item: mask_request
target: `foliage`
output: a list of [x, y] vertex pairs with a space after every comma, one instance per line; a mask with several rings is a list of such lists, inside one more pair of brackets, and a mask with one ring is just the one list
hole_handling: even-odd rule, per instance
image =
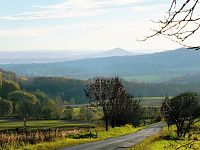
[[135, 125], [139, 124], [138, 123], [138, 118], [140, 115], [141, 110], [140, 101], [135, 99], [127, 93], [122, 83], [118, 77], [114, 78], [98, 78], [91, 84], [86, 87], [85, 91], [86, 95], [90, 100], [90, 102], [91, 106], [102, 107], [104, 115], [104, 119], [107, 131], [108, 129], [109, 122], [110, 123], [112, 127], [119, 126], [123, 125], [127, 123], [132, 123]]
[[17, 79], [16, 74], [14, 72], [8, 71], [7, 71], [0, 69], [0, 73], [3, 80], [9, 80], [16, 81]]
[[92, 107], [84, 106], [82, 107], [80, 107], [80, 118], [83, 120], [90, 120], [94, 118], [94, 113], [95, 113]]
[[36, 109], [36, 106], [38, 105], [36, 105], [38, 100], [36, 96], [30, 93], [22, 91], [15, 91], [17, 92], [13, 92], [9, 94], [8, 99], [13, 102], [14, 112], [15, 113], [20, 114], [20, 116], [27, 117], [34, 117], [36, 112], [35, 113]]
[[178, 137], [185, 137], [186, 133], [188, 133], [191, 129], [196, 119], [200, 117], [200, 101], [198, 96], [196, 95], [198, 94], [187, 92], [189, 93], [184, 93], [170, 99], [169, 98], [165, 98], [164, 102], [163, 102], [161, 110], [164, 117], [167, 122], [167, 123], [172, 122], [176, 125], [177, 129], [177, 133]]
[[43, 107], [43, 111], [42, 111], [45, 118], [52, 119], [57, 119], [59, 118], [59, 114], [60, 116], [62, 113], [62, 107], [63, 106], [59, 105], [59, 103], [53, 100], [49, 100], [45, 106]]
[[30, 92], [34, 92], [34, 91], [38, 90], [43, 92], [51, 98], [54, 99], [58, 98], [58, 97], [64, 101], [68, 100], [69, 101], [73, 104], [75, 104], [75, 101], [79, 103], [87, 103], [88, 101], [88, 100], [85, 95], [83, 89], [84, 89], [86, 84], [87, 84], [87, 81], [71, 79], [66, 78], [62, 77], [34, 77], [36, 78], [32, 78], [26, 81], [22, 80], [19, 81], [20, 86], [24, 89]]
[[162, 120], [160, 109], [160, 107], [153, 106], [150, 106], [146, 107], [142, 107], [142, 112], [143, 110], [142, 117], [142, 118], [144, 125], [146, 124], [147, 120], [151, 120], [150, 121], [151, 124], [155, 122], [158, 122]]
[[7, 115], [12, 114], [13, 108], [12, 103], [11, 102], [1, 98], [0, 96], [0, 116], [4, 116]]
[[65, 119], [70, 120], [74, 119], [73, 118], [73, 108], [71, 107], [67, 107], [66, 109], [65, 107], [63, 114]]
[[[64, 78], [52, 77], [37, 77], [24, 81], [24, 80], [19, 82], [21, 88], [29, 92], [34, 92], [37, 90], [44, 92], [49, 97], [52, 99], [55, 99], [59, 97], [64, 101], [68, 101], [68, 104], [71, 100], [71, 104], [73, 104], [75, 99], [76, 104], [81, 104], [88, 103], [89, 99], [85, 96], [84, 89], [86, 85], [91, 83], [91, 80], [76, 80]], [[127, 92], [136, 97], [154, 97], [156, 96], [159, 97], [165, 96], [166, 94], [170, 96], [175, 96], [183, 92], [188, 91], [192, 91], [196, 92], [200, 95], [200, 91], [199, 87], [200, 85], [198, 81], [200, 81], [199, 78], [195, 78], [196, 80], [192, 81], [192, 83], [187, 83], [192, 80], [190, 79], [194, 79], [194, 77], [195, 76], [190, 76], [186, 79], [186, 81], [184, 77], [182, 82], [181, 78], [177, 78], [175, 79], [177, 80], [164, 83], [156, 83], [134, 82], [129, 82], [124, 80], [122, 81], [123, 85], [127, 91]], [[148, 101], [149, 102], [148, 98], [144, 98], [141, 103], [145, 103], [145, 104], [149, 105]], [[155, 103], [160, 106], [161, 102], [161, 101], [158, 102], [156, 97], [155, 100], [155, 101], [151, 99], [153, 104], [154, 103]], [[163, 98], [158, 98], [159, 100]], [[199, 60], [199, 55], [198, 58]], [[200, 76], [199, 74], [198, 77]]]
[[16, 91], [18, 91], [20, 89], [19, 85], [15, 82], [11, 80], [3, 80], [2, 82], [2, 86], [0, 88], [0, 97], [5, 98], [3, 99], [7, 99], [9, 94], [10, 93]]

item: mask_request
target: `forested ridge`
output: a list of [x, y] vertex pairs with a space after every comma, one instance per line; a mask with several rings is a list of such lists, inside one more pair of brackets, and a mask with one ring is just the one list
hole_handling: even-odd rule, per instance
[[[17, 77], [14, 72], [9, 72], [1, 70], [3, 74], [3, 79], [6, 80], [10, 80], [14, 82], [18, 83], [21, 89], [22, 90], [30, 92], [40, 91], [45, 93], [49, 97], [54, 99], [58, 99], [62, 101], [69, 101], [67, 102], [74, 101], [78, 104], [88, 103], [88, 98], [85, 96], [84, 89], [88, 83], [92, 82], [92, 80], [83, 80], [73, 79], [62, 77], [34, 77], [30, 78], [24, 77]], [[178, 78], [168, 81], [170, 82], [156, 83], [134, 82], [123, 81], [123, 84], [129, 93], [137, 97], [160, 96], [174, 96], [183, 92], [190, 91], [196, 92], [200, 95], [200, 82], [196, 81], [197, 82], [193, 82], [192, 78], [193, 79], [198, 77], [198, 75], [194, 75], [194, 76]], [[185, 81], [183, 82], [179, 82], [183, 80]]]

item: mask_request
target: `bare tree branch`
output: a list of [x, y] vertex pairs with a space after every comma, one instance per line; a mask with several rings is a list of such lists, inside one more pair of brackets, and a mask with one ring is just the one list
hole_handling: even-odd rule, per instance
[[199, 32], [200, 26], [200, 14], [198, 14], [198, 8], [197, 8], [200, 3], [199, 0], [185, 0], [179, 7], [178, 4], [178, 0], [173, 0], [170, 6], [170, 8], [168, 12], [168, 16], [162, 20], [156, 21], [152, 21], [160, 26], [156, 29], [152, 29], [154, 33], [148, 36], [144, 39], [141, 41], [145, 41], [156, 36], [162, 35], [167, 38], [171, 39], [172, 41], [176, 42], [185, 47], [192, 49], [198, 50], [200, 49], [200, 45], [196, 45], [185, 44], [186, 40], [197, 33], [198, 30]]

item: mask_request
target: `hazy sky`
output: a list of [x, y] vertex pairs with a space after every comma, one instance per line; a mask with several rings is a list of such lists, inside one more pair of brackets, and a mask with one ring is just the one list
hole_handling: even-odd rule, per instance
[[169, 49], [174, 49], [180, 47], [179, 45], [171, 41], [161, 37], [155, 38], [143, 43], [137, 41], [137, 39], [142, 39], [150, 33], [150, 28], [152, 28], [152, 24], [150, 20], [157, 20], [163, 18], [169, 8], [171, 0], [0, 0], [0, 50], [88, 50], [106, 50], [118, 47], [138, 52], [166, 50]]

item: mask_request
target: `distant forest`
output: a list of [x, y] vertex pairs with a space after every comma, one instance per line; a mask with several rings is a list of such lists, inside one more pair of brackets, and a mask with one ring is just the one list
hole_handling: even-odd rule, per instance
[[[88, 103], [89, 100], [87, 99], [85, 95], [84, 90], [87, 84], [92, 82], [92, 80], [82, 80], [72, 79], [61, 77], [36, 77], [30, 78], [22, 77], [18, 77], [12, 72], [8, 72], [1, 70], [0, 71], [1, 72], [3, 72], [3, 78], [6, 80], [12, 80], [18, 83], [22, 90], [30, 92], [41, 91], [48, 95], [51, 98], [55, 99], [59, 99], [63, 101], [68, 101], [68, 102], [72, 101], [78, 104]], [[134, 82], [123, 81], [123, 83], [128, 92], [136, 97], [160, 96], [174, 96], [184, 92], [190, 91], [199, 93], [200, 95], [200, 83], [199, 76], [195, 75], [196, 76], [185, 77], [177, 79], [178, 80], [173, 79], [172, 81], [160, 83], [154, 83]], [[195, 84], [192, 79], [196, 80]]]
[[[34, 77], [30, 78], [24, 77], [17, 77], [15, 73], [9, 71], [9, 72], [1, 70], [0, 71], [1, 72], [3, 72], [3, 78], [6, 80], [12, 80], [18, 83], [22, 90], [30, 92], [41, 91], [48, 95], [51, 98], [55, 99], [59, 99], [63, 101], [69, 101], [67, 102], [74, 101], [78, 104], [88, 103], [88, 99], [85, 95], [84, 90], [87, 84], [88, 84], [93, 81], [91, 80], [83, 80], [71, 79], [63, 77]], [[130, 94], [136, 96], [134, 97], [163, 96], [174, 96], [184, 92], [193, 91], [191, 92], [196, 92], [200, 95], [200, 75], [195, 75], [191, 76], [184, 76], [180, 78], [173, 79], [167, 82], [157, 83], [134, 82], [130, 82], [123, 80], [123, 84], [127, 90]]]

